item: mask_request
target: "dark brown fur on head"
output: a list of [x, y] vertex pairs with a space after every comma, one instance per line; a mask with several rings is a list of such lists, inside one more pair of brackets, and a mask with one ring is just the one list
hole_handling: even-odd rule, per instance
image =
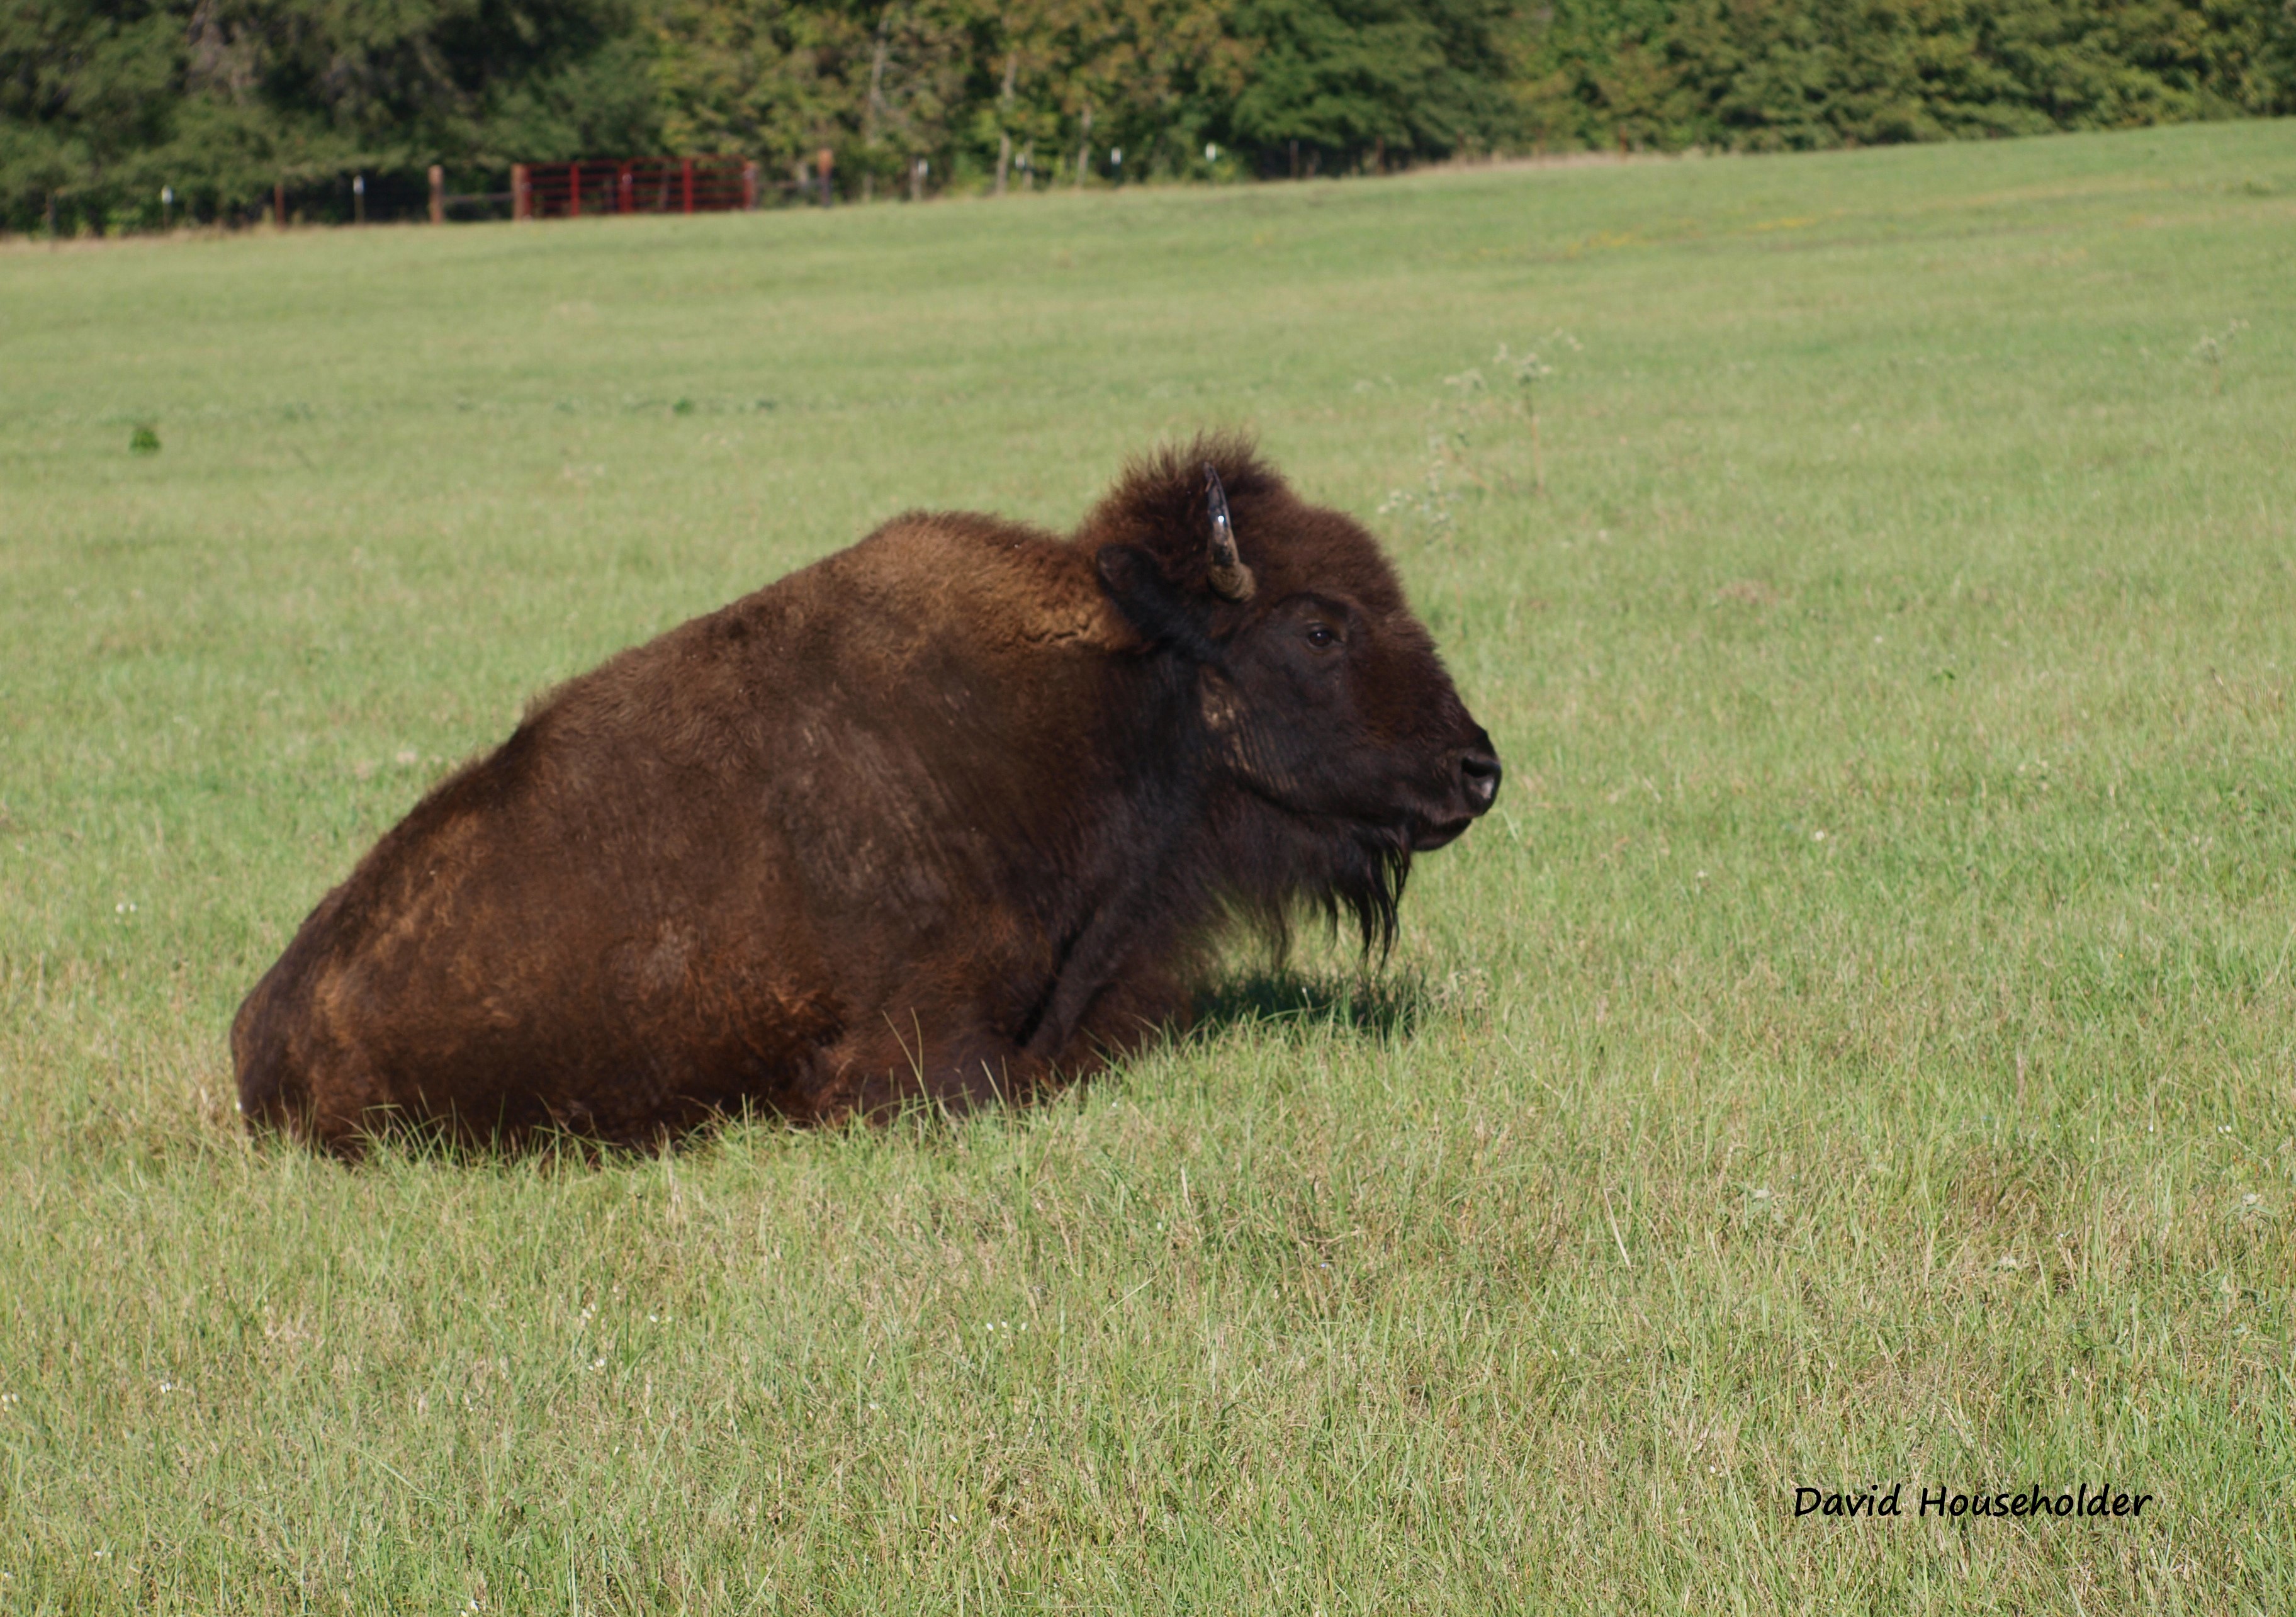
[[[879, 1112], [909, 1096], [962, 1105], [1080, 1075], [1184, 1017], [1225, 916], [1282, 940], [1297, 907], [1351, 917], [1370, 949], [1390, 943], [1412, 853], [1446, 843], [1490, 804], [1499, 770], [1371, 536], [1344, 513], [1307, 505], [1238, 437], [1164, 449], [1131, 466], [1069, 539], [988, 517], [921, 513], [896, 519], [855, 546], [614, 659], [553, 694], [504, 745], [439, 786], [325, 899], [242, 1008], [233, 1035], [245, 1111], [343, 1152], [398, 1122], [512, 1144], [547, 1130], [643, 1142], [750, 1107], [802, 1120]], [[1248, 591], [1215, 583], [1205, 464], [1224, 486]]]
[[[1423, 719], [1472, 727], [1376, 540], [1344, 513], [1304, 504], [1241, 435], [1219, 434], [1170, 447], [1133, 464], [1080, 526], [1076, 542], [1096, 552], [1135, 550], [1154, 556], [1170, 592], [1111, 587], [1121, 605], [1209, 670], [1221, 670], [1226, 648], [1305, 595], [1345, 599], [1383, 639], [1385, 689], [1367, 693], [1374, 709], [1404, 694], [1434, 710], [1389, 716], [1392, 731]], [[1218, 793], [1213, 808], [1222, 900], [1280, 952], [1288, 945], [1291, 915], [1298, 907], [1356, 922], [1366, 951], [1391, 948], [1414, 848], [1407, 826], [1367, 820], [1340, 825], [1282, 811], [1247, 786]], [[1209, 555], [1201, 541], [1207, 468], [1216, 469], [1254, 587], [1245, 602], [1224, 602], [1208, 582]]]

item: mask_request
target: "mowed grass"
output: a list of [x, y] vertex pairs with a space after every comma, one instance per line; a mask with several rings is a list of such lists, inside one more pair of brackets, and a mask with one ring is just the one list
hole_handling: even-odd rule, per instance
[[[1824, 156], [1431, 174], [1393, 181], [717, 218], [0, 249], [0, 1607], [12, 1611], [1996, 1611], [2266, 1613], [2296, 1610], [2296, 125], [2264, 124]], [[662, 1159], [337, 1164], [242, 1138], [224, 1038], [232, 1010], [318, 897], [452, 763], [501, 739], [534, 692], [920, 505], [992, 508], [1065, 527], [1130, 453], [1210, 424], [1248, 424], [1302, 489], [1375, 522], [1511, 771], [1496, 813], [1414, 874], [1397, 956], [1374, 977], [1325, 945], [1278, 969], [1240, 951], [1199, 1032], [1034, 1111], [826, 1134], [749, 1125]], [[2149, 1492], [2141, 1519], [1921, 1520], [1918, 1491], [2027, 1489]], [[1795, 1518], [1795, 1490], [1903, 1485], [1902, 1518]], [[1538, 353], [1538, 459], [1505, 345]]]

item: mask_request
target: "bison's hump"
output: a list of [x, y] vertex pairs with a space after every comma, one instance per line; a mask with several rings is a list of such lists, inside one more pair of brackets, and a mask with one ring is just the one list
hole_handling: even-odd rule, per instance
[[1105, 652], [1126, 648], [1131, 631], [1110, 603], [1086, 556], [1066, 541], [1029, 527], [970, 513], [918, 513], [894, 518], [858, 544], [813, 570], [835, 595], [869, 607], [943, 646], [971, 644], [991, 652], [1055, 647]]

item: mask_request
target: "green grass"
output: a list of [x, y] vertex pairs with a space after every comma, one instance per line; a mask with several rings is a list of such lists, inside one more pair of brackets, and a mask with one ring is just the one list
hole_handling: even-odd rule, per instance
[[[1812, 157], [1439, 173], [1398, 180], [704, 218], [0, 249], [0, 1610], [662, 1611], [2292, 1611], [2295, 1607], [2296, 735], [2296, 126], [2259, 124]], [[245, 1142], [231, 1112], [227, 1018], [320, 893], [452, 762], [499, 739], [532, 692], [918, 505], [986, 507], [1065, 526], [1130, 452], [1207, 423], [1248, 423], [1304, 490], [1375, 521], [1511, 770], [1498, 813], [1415, 874], [1395, 962], [1371, 983], [1327, 948], [1274, 972], [1240, 956], [1201, 1033], [1043, 1108], [940, 1127], [801, 1134], [750, 1126], [660, 1161], [340, 1165]], [[2140, 1521], [1910, 1520], [1916, 1490], [2104, 1482], [2156, 1496]], [[1792, 1490], [1904, 1481], [1909, 1520], [1795, 1520]], [[1539, 354], [1540, 495], [1499, 343]]]

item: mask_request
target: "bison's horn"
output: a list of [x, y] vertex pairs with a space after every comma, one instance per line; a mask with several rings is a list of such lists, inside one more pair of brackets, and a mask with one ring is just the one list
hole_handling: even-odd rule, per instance
[[1236, 546], [1224, 487], [1215, 464], [1205, 463], [1210, 529], [1209, 582], [1215, 592], [1231, 601], [1242, 602], [1252, 596], [1256, 582], [1250, 569], [1242, 562]]

